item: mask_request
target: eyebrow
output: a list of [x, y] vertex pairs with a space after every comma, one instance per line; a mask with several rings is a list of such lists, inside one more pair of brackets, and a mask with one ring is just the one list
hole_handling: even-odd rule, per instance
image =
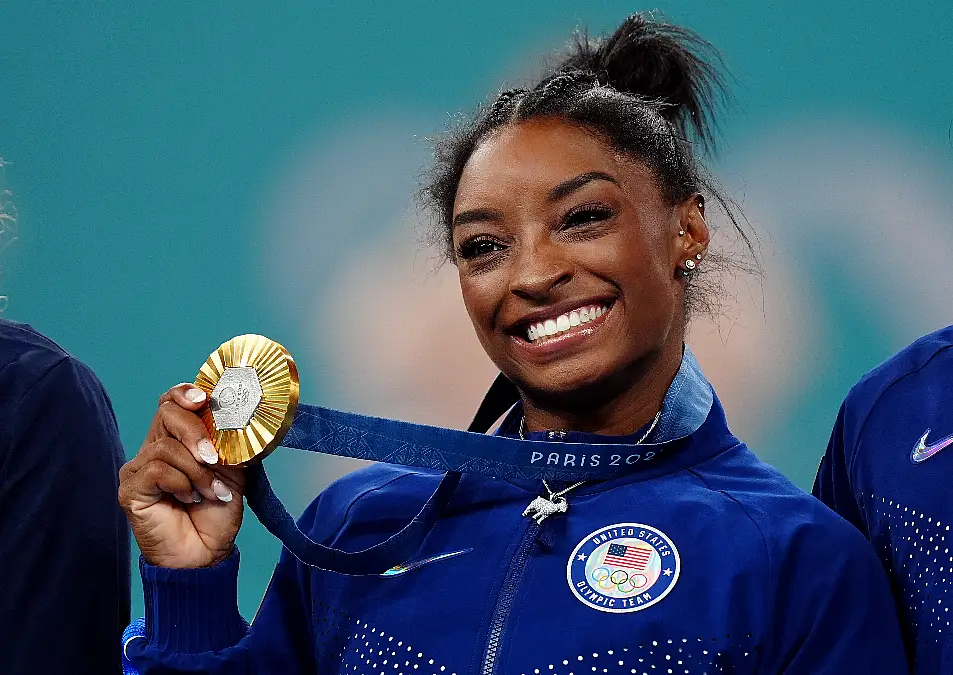
[[554, 187], [548, 194], [548, 201], [556, 201], [565, 197], [589, 183], [593, 181], [600, 180], [610, 182], [616, 185], [619, 185], [618, 181], [608, 174], [598, 171], [591, 171], [567, 180]]
[[[548, 201], [554, 202], [567, 196], [591, 182], [597, 180], [606, 181], [618, 185], [618, 181], [606, 173], [598, 171], [592, 171], [578, 175], [559, 184], [550, 190], [547, 196]], [[491, 209], [479, 208], [458, 213], [452, 220], [452, 228], [475, 222], [499, 221], [503, 220], [503, 214]]]
[[500, 212], [490, 209], [481, 208], [460, 212], [454, 217], [452, 223], [452, 227], [455, 228], [470, 223], [476, 222], [499, 221], [503, 220], [503, 216]]

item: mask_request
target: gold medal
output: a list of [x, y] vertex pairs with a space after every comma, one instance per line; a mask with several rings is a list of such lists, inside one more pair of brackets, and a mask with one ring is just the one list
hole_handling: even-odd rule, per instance
[[208, 403], [199, 412], [223, 465], [242, 466], [263, 459], [278, 446], [292, 424], [298, 403], [300, 391], [298, 372], [292, 356], [282, 345], [260, 335], [248, 334], [235, 337], [221, 345], [202, 366], [194, 384], [208, 394]]

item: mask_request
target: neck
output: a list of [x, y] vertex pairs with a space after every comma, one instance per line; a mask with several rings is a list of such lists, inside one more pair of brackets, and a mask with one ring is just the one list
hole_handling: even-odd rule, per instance
[[650, 356], [632, 367], [624, 385], [602, 384], [598, 385], [602, 392], [593, 391], [577, 392], [570, 396], [550, 397], [532, 396], [522, 392], [526, 431], [562, 430], [614, 436], [631, 434], [652, 421], [661, 408], [667, 392], [679, 369], [682, 358], [682, 348], [680, 343], [677, 349], [668, 349]]

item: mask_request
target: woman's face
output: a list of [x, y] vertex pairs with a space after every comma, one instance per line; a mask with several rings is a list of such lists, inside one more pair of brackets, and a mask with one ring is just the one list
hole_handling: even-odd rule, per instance
[[631, 387], [667, 349], [681, 351], [684, 329], [684, 286], [680, 267], [708, 244], [708, 232], [696, 198], [674, 207], [666, 203], [649, 168], [614, 151], [588, 131], [549, 117], [502, 127], [481, 143], [466, 164], [456, 193], [452, 233], [463, 298], [479, 339], [493, 362], [526, 394], [541, 400], [568, 401], [579, 395], [607, 394]]

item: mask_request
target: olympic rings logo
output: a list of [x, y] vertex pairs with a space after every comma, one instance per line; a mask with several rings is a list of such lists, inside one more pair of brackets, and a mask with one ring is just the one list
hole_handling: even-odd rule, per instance
[[603, 590], [608, 590], [615, 588], [622, 593], [628, 594], [642, 589], [647, 585], [649, 581], [647, 576], [640, 573], [630, 574], [624, 570], [620, 569], [616, 569], [612, 571], [605, 567], [598, 567], [592, 570], [591, 575], [592, 580]]

